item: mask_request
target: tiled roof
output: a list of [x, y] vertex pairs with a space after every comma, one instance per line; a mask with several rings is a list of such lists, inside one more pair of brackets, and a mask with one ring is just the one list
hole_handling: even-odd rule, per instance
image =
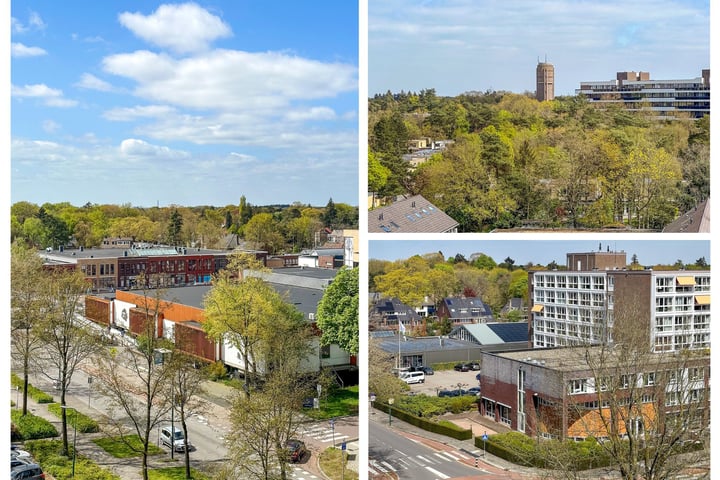
[[368, 233], [443, 233], [456, 231], [458, 223], [453, 219], [420, 195], [416, 195], [395, 202], [390, 205], [373, 210], [368, 213]]
[[710, 233], [710, 205], [709, 198], [699, 204], [691, 210], [683, 214], [665, 227], [662, 232], [671, 233]]

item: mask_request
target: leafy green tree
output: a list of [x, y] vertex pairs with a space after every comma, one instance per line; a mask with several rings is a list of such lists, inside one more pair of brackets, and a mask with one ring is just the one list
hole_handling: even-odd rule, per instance
[[240, 278], [230, 276], [234, 273], [229, 267], [216, 276], [213, 287], [204, 298], [205, 321], [203, 327], [208, 336], [220, 342], [228, 341], [241, 353], [244, 372], [244, 388], [246, 393], [250, 394], [251, 388], [259, 385], [260, 378], [258, 373], [262, 360], [259, 349], [263, 334], [262, 326], [267, 318], [276, 318], [279, 294], [263, 280], [259, 277], [246, 275]]
[[357, 355], [359, 351], [359, 276], [358, 269], [344, 267], [339, 270], [332, 283], [326, 288], [318, 305], [316, 319], [318, 327], [322, 332], [321, 345], [329, 345], [334, 343], [352, 355]]
[[337, 210], [333, 201], [331, 197], [326, 205], [322, 218], [325, 225], [330, 227], [334, 226], [337, 222]]
[[43, 301], [47, 276], [43, 273], [42, 258], [36, 252], [20, 243], [15, 242], [11, 246], [11, 334], [12, 344], [11, 355], [21, 363], [23, 375], [23, 403], [22, 412], [23, 416], [27, 414], [27, 397], [31, 359], [35, 357], [35, 353], [43, 346], [39, 334], [39, 329], [35, 328], [40, 322], [44, 314]]
[[[67, 270], [59, 269], [45, 272], [46, 280], [43, 284], [42, 301], [42, 317], [35, 325], [39, 339], [43, 346], [42, 352], [37, 354], [37, 359], [43, 367], [41, 371], [54, 380], [60, 395], [60, 405], [65, 407], [67, 393], [73, 376], [80, 363], [99, 351], [100, 346], [99, 335], [90, 327], [80, 322], [77, 317], [83, 315], [84, 297], [88, 287], [84, 274], [78, 270]], [[67, 410], [62, 408], [62, 455], [69, 455], [67, 423]]]
[[183, 222], [182, 216], [177, 209], [173, 209], [168, 226], [167, 237], [170, 245], [179, 245], [180, 239], [180, 234], [182, 230]]

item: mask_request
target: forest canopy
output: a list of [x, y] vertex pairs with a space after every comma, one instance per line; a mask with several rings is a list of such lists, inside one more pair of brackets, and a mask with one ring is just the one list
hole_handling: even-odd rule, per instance
[[[709, 197], [709, 116], [699, 119], [656, 120], [648, 111], [628, 110], [618, 106], [601, 109], [578, 97], [557, 97], [554, 101], [540, 102], [529, 95], [504, 92], [469, 93], [454, 97], [438, 97], [432, 88], [418, 92], [385, 93], [369, 99], [369, 189], [376, 197], [389, 199], [401, 194], [422, 195], [460, 223], [459, 231], [474, 232], [516, 227], [623, 228], [660, 230], [682, 213], [691, 209]], [[414, 168], [405, 156], [409, 153], [408, 141], [425, 138], [429, 147], [440, 140], [448, 147], [435, 150]]]

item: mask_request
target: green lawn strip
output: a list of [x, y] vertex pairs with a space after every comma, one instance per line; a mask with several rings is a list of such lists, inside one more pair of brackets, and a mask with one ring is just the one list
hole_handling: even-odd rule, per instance
[[359, 406], [359, 386], [354, 386], [346, 388], [334, 390], [327, 398], [323, 398], [320, 402], [320, 409], [305, 408], [303, 411], [306, 415], [316, 420], [320, 420], [353, 415], [357, 415]]
[[[39, 403], [53, 403], [54, 401], [52, 396], [33, 386], [28, 383], [28, 395], [33, 399]], [[14, 387], [19, 387], [22, 391], [24, 384], [22, 379], [14, 373], [11, 373], [11, 385]]]
[[[81, 413], [74, 409], [68, 409], [67, 416], [67, 422], [69, 427], [76, 428], [79, 433], [96, 433], [100, 431], [98, 423], [90, 417]], [[59, 403], [48, 404], [48, 410], [59, 418], [62, 418], [62, 409]]]
[[343, 465], [340, 458], [345, 458], [345, 463], [347, 463], [347, 452], [342, 452], [342, 450], [335, 448], [328, 448], [320, 454], [319, 462], [321, 470], [325, 473], [326, 476], [332, 480], [338, 480], [342, 479], [347, 480], [356, 480], [360, 477], [357, 472], [348, 469], [346, 464], [343, 473]]
[[[184, 467], [167, 467], [169, 468], [154, 469], [148, 470], [149, 478], [151, 480], [186, 480]], [[210, 477], [203, 474], [195, 469], [191, 468], [191, 476], [193, 480], [210, 480]]]
[[[32, 454], [34, 459], [42, 466], [45, 472], [51, 475], [57, 480], [68, 480], [72, 478], [72, 445], [70, 446], [71, 452], [69, 456], [62, 456], [60, 453], [62, 446], [62, 441], [58, 440], [34, 440], [25, 442], [24, 447]], [[120, 477], [94, 463], [78, 452], [75, 461], [75, 473], [74, 478], [77, 480], [121, 480]]]
[[[142, 455], [143, 446], [140, 438], [136, 435], [130, 435], [123, 439], [119, 437], [105, 437], [92, 440], [110, 455], [117, 458], [125, 458], [138, 457]], [[151, 456], [163, 453], [163, 450], [151, 442], [149, 446], [148, 452]]]

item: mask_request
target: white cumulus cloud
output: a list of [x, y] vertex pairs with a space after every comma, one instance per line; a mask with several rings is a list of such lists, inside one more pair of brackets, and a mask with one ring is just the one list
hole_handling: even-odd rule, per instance
[[171, 159], [188, 158], [189, 154], [183, 151], [171, 149], [165, 146], [160, 146], [151, 144], [142, 140], [132, 138], [123, 140], [120, 145], [120, 152], [127, 157], [151, 157]]
[[47, 55], [47, 51], [39, 47], [35, 47], [27, 46], [21, 43], [13, 42], [11, 45], [11, 56], [16, 58], [25, 57], [30, 57]]
[[161, 5], [156, 11], [149, 15], [138, 13], [123, 12], [119, 16], [120, 23], [138, 37], [162, 48], [167, 48], [179, 53], [195, 52], [207, 49], [210, 43], [216, 39], [231, 36], [232, 32], [229, 26], [216, 16], [194, 3], [186, 3], [178, 5], [168, 4]]
[[18, 86], [12, 85], [11, 88], [11, 96], [18, 98], [36, 98], [41, 100], [45, 105], [57, 107], [71, 107], [77, 105], [77, 101], [64, 98], [61, 90], [51, 88], [44, 84], [35, 84], [33, 85]]
[[93, 75], [88, 73], [84, 73], [81, 77], [79, 81], [74, 85], [81, 88], [101, 91], [108, 92], [114, 90], [111, 84]]

